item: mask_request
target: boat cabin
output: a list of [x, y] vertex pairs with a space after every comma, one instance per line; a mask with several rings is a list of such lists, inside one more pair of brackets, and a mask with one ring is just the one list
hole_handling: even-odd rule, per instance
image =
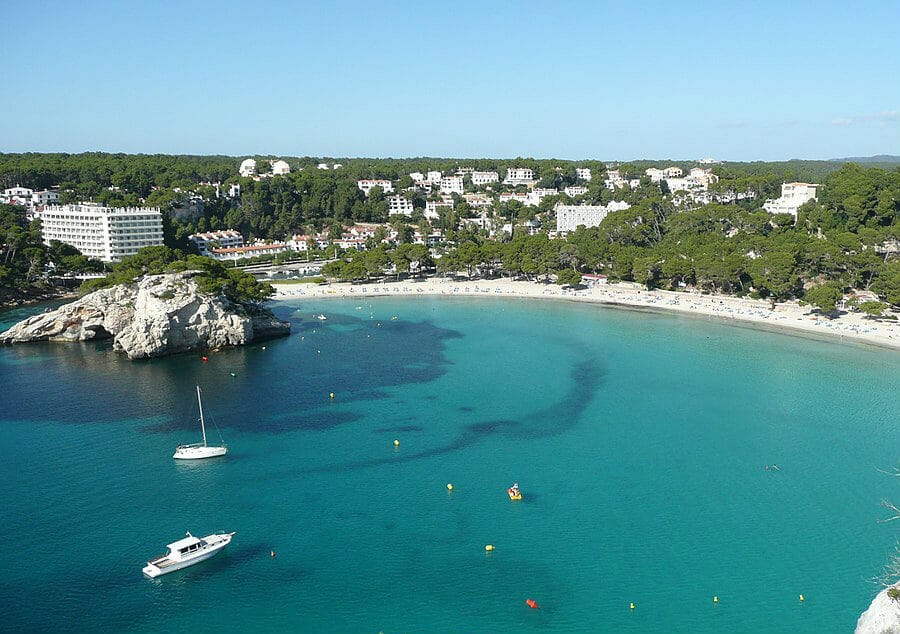
[[187, 537], [172, 543], [168, 544], [169, 554], [169, 558], [181, 559], [206, 548], [208, 544], [203, 540], [193, 536], [188, 533]]

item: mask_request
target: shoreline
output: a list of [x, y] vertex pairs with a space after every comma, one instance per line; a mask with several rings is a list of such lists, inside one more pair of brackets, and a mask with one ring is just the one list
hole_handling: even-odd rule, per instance
[[809, 335], [834, 341], [849, 340], [900, 351], [900, 323], [868, 319], [861, 313], [845, 313], [833, 319], [813, 313], [810, 307], [801, 306], [795, 301], [778, 304], [772, 310], [770, 302], [743, 298], [658, 290], [648, 291], [633, 283], [597, 284], [585, 289], [573, 290], [539, 282], [501, 278], [457, 281], [443, 278], [427, 278], [423, 280], [384, 281], [360, 284], [332, 283], [324, 286], [270, 282], [276, 291], [273, 301], [303, 298], [410, 296], [416, 295], [474, 297], [492, 296], [558, 300], [597, 304], [615, 308], [647, 310], [652, 312], [684, 314], [716, 318], [720, 321], [766, 330]]
[[61, 300], [68, 300], [73, 301], [79, 298], [79, 294], [75, 291], [60, 293], [49, 293], [42, 295], [33, 295], [26, 297], [20, 297], [11, 302], [0, 302], [0, 313], [6, 312], [46, 302]]

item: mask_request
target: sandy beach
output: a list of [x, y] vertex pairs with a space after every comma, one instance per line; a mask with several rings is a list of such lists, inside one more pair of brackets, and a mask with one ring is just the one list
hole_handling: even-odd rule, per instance
[[564, 289], [556, 285], [530, 281], [502, 279], [457, 280], [435, 277], [422, 280], [389, 281], [363, 284], [335, 283], [323, 285], [272, 283], [276, 290], [275, 300], [303, 298], [358, 297], [427, 295], [491, 297], [512, 297], [562, 300], [682, 313], [735, 322], [756, 327], [784, 329], [819, 336], [851, 340], [900, 350], [900, 323], [867, 318], [863, 313], [847, 312], [832, 320], [813, 311], [810, 306], [801, 306], [796, 302], [778, 303], [773, 310], [769, 302], [742, 298], [656, 290], [648, 291], [630, 283], [607, 284], [598, 283], [589, 288], [576, 290]]

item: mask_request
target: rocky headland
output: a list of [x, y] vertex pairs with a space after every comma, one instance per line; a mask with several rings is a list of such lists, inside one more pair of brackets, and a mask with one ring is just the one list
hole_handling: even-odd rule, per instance
[[201, 292], [195, 277], [202, 273], [195, 270], [146, 276], [134, 282], [96, 291], [52, 311], [30, 317], [0, 334], [0, 344], [10, 344], [39, 341], [74, 342], [112, 339], [114, 349], [127, 355], [129, 359], [157, 357], [190, 351], [229, 346], [238, 346], [264, 339], [289, 335], [290, 323], [276, 318], [268, 309], [234, 302], [223, 296], [214, 296]]
[[900, 634], [900, 602], [890, 594], [895, 594], [900, 584], [883, 589], [875, 598], [868, 609], [860, 616], [854, 634]]

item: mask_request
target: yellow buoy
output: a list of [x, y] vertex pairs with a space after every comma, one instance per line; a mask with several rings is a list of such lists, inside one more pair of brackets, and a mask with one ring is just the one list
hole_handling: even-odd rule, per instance
[[446, 486], [449, 492], [453, 490], [453, 486], [452, 483], [448, 483]]
[[800, 594], [799, 597], [799, 601], [801, 602], [805, 601], [805, 598], [803, 594]]
[[714, 596], [713, 601], [713, 602], [717, 604], [719, 601], [718, 596]]
[[633, 610], [635, 609], [635, 605], [632, 601], [630, 604], [630, 609]]
[[396, 438], [393, 442], [393, 443], [395, 447], [399, 447], [400, 443], [401, 442], [397, 439]]
[[491, 544], [489, 544], [485, 546], [485, 550], [486, 552], [490, 552], [494, 550], [494, 546]]

